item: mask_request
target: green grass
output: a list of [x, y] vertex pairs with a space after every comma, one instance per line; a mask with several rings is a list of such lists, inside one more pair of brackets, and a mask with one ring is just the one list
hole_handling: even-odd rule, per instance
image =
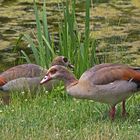
[[80, 100], [69, 97], [63, 90], [56, 89], [48, 95], [44, 94], [35, 96], [34, 98], [17, 95], [13, 94], [12, 97], [12, 102], [10, 106], [0, 106], [0, 130], [1, 130], [0, 134], [1, 140], [30, 140], [28, 139], [35, 140], [95, 140], [93, 139], [100, 140], [138, 140], [140, 137], [140, 103], [139, 105], [140, 96], [135, 96], [130, 98], [127, 103], [127, 111], [129, 112], [129, 116], [126, 118], [121, 118], [121, 107], [122, 106], [118, 105], [116, 117], [114, 123], [109, 119], [108, 114], [109, 107], [107, 105], [87, 100]]

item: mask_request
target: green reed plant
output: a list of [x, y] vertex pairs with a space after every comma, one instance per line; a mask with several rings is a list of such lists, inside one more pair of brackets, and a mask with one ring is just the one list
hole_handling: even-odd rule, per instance
[[[84, 71], [95, 63], [96, 63], [96, 41], [94, 40], [91, 41], [90, 36], [90, 7], [91, 1], [87, 0], [85, 6], [86, 11], [85, 14], [85, 28], [84, 32], [80, 32], [80, 30], [77, 25], [76, 16], [76, 0], [67, 1], [69, 0], [67, 0], [65, 4], [63, 4], [63, 16], [64, 14], [63, 20], [59, 21], [59, 46], [55, 47], [54, 46], [54, 42], [49, 40], [51, 39], [50, 38], [48, 28], [46, 12], [46, 5], [45, 0], [44, 1], [43, 7], [41, 13], [42, 18], [40, 21], [39, 12], [39, 11], [35, 2], [34, 0], [34, 6], [36, 21], [37, 32], [35, 36], [35, 43], [34, 40], [29, 35], [25, 34], [24, 37], [28, 42], [30, 46], [34, 56], [35, 60], [36, 63], [42, 66], [48, 67], [48, 66], [52, 59], [56, 54], [59, 55], [63, 55], [68, 57], [75, 66], [75, 71], [74, 71], [77, 76], [80, 76], [83, 72]], [[26, 53], [22, 51], [22, 53], [28, 62], [30, 62], [30, 59]]]
[[96, 63], [97, 62], [95, 58], [96, 58], [96, 45], [95, 40], [92, 40], [91, 42], [90, 35], [90, 6], [91, 2], [92, 1], [88, 0], [86, 2], [85, 10], [86, 8], [85, 17], [85, 28], [84, 33], [80, 32], [80, 30], [78, 27], [75, 14], [76, 0], [72, 0], [70, 5], [68, 0], [66, 2], [66, 7], [63, 8], [64, 16], [64, 22], [61, 22], [60, 26], [59, 27], [59, 39], [60, 39], [59, 43], [59, 47], [60, 49], [59, 54], [62, 54], [66, 56], [71, 59], [72, 63], [74, 63], [75, 67], [75, 73], [79, 76], [88, 68], [94, 64], [92, 63]]
[[[36, 22], [37, 33], [33, 36], [35, 36], [35, 39], [34, 39], [30, 36], [28, 34], [24, 34], [24, 39], [28, 42], [34, 57], [35, 61], [35, 63], [44, 67], [49, 67], [49, 64], [54, 56], [55, 55], [54, 50], [50, 42], [51, 42], [49, 36], [47, 20], [46, 11], [46, 5], [45, 0], [44, 1], [44, 2], [41, 13], [41, 18], [40, 20], [39, 11], [35, 2], [35, 0], [34, 1], [34, 7]], [[31, 62], [31, 61], [27, 54], [23, 51], [21, 51], [23, 55], [28, 63]]]

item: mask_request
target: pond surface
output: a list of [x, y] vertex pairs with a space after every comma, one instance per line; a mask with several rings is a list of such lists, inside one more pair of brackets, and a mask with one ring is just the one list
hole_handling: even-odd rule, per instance
[[[125, 1], [120, 0], [114, 1], [116, 0], [103, 0], [101, 1], [108, 1], [103, 3], [103, 2], [99, 3], [95, 2], [91, 7], [90, 11], [91, 13], [91, 38], [95, 38], [99, 41], [98, 45], [97, 50], [99, 56], [108, 55], [108, 59], [105, 61], [110, 62], [114, 59], [118, 60], [119, 63], [121, 59], [127, 60], [128, 58], [130, 64], [136, 65], [140, 65], [140, 0], [123, 0]], [[15, 45], [21, 33], [30, 33], [35, 27], [35, 19], [33, 5], [32, 0], [0, 0], [0, 59], [0, 71], [1, 71], [14, 64], [18, 56], [18, 53], [12, 53], [11, 50]], [[59, 18], [62, 17], [63, 14], [60, 8], [61, 1], [55, 0], [50, 0], [47, 4], [47, 14], [48, 18], [49, 30], [52, 34], [57, 34], [57, 30]], [[83, 5], [85, 1], [84, 0], [77, 2], [76, 13], [77, 20], [79, 28], [83, 29], [84, 27], [85, 10]], [[119, 53], [123, 54], [124, 58], [120, 58]], [[41, 7], [41, 2], [37, 4]], [[21, 48], [24, 47], [26, 48], [26, 46], [22, 45]], [[111, 51], [113, 52], [113, 56], [112, 54]]]

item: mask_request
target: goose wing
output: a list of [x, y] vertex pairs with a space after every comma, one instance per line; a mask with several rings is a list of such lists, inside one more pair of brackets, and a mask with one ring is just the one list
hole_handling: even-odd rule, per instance
[[33, 64], [21, 64], [23, 65], [19, 65], [11, 68], [2, 73], [1, 73], [0, 77], [4, 77], [5, 79], [9, 81], [10, 80], [17, 78], [24, 77], [33, 77], [40, 76], [41, 72], [42, 74], [43, 68], [37, 65]]
[[93, 67], [84, 73], [83, 74], [80, 79], [81, 80], [88, 80], [94, 84], [101, 85], [106, 84], [119, 80], [128, 80], [126, 81], [132, 80], [136, 82], [140, 83], [140, 69], [138, 68], [129, 67], [129, 66], [121, 64], [101, 64], [99, 65], [95, 65], [97, 66]]

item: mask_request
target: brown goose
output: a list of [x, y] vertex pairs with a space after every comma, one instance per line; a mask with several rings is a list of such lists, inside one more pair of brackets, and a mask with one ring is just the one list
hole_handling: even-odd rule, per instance
[[42, 84], [46, 83], [49, 81], [55, 79], [63, 80], [66, 87], [67, 93], [76, 98], [87, 99], [88, 99], [104, 103], [110, 104], [111, 107], [110, 114], [111, 119], [113, 120], [115, 115], [115, 106], [120, 102], [122, 102], [122, 115], [124, 116], [126, 115], [125, 104], [125, 100], [137, 91], [139, 91], [140, 83], [140, 68], [136, 68], [130, 67], [126, 65], [120, 64], [101, 64], [93, 67], [83, 73], [83, 74], [78, 81], [73, 74], [68, 70], [65, 67], [57, 65], [51, 67], [46, 74], [45, 78], [39, 83]]
[[[12, 80], [8, 82], [2, 86], [0, 88], [1, 91], [6, 92], [10, 92], [14, 91], [19, 92], [29, 91], [34, 93], [38, 91], [40, 88], [40, 83], [39, 85], [41, 78], [42, 77], [31, 77], [33, 78], [27, 77], [23, 77], [19, 78]], [[52, 90], [53, 86], [54, 86], [59, 82], [56, 80], [54, 80], [49, 82], [45, 84], [44, 83], [44, 88], [48, 91]]]
[[[4, 85], [7, 82], [18, 78], [25, 77], [39, 77], [43, 75], [45, 73], [46, 73], [47, 70], [40, 66], [35, 64], [24, 64], [16, 66], [15, 66], [7, 70], [0, 74], [0, 86]], [[57, 56], [52, 62], [52, 66], [55, 65], [61, 65], [72, 68], [74, 66], [72, 65], [71, 65], [67, 58], [63, 56]]]
[[[4, 72], [0, 75], [0, 89], [2, 92], [19, 91], [26, 91], [24, 90], [32, 91], [36, 91], [40, 88], [40, 84], [39, 84], [41, 79], [47, 71], [48, 70], [44, 69], [38, 65], [32, 64], [23, 64], [11, 68]], [[52, 65], [61, 65], [72, 68], [75, 66], [71, 65], [67, 58], [63, 56], [58, 56], [52, 61]], [[44, 84], [44, 86], [47, 90], [51, 90], [54, 85], [58, 83], [59, 82], [55, 80], [48, 83]], [[2, 96], [4, 104], [8, 104], [9, 102], [9, 94], [5, 94], [5, 92]]]

